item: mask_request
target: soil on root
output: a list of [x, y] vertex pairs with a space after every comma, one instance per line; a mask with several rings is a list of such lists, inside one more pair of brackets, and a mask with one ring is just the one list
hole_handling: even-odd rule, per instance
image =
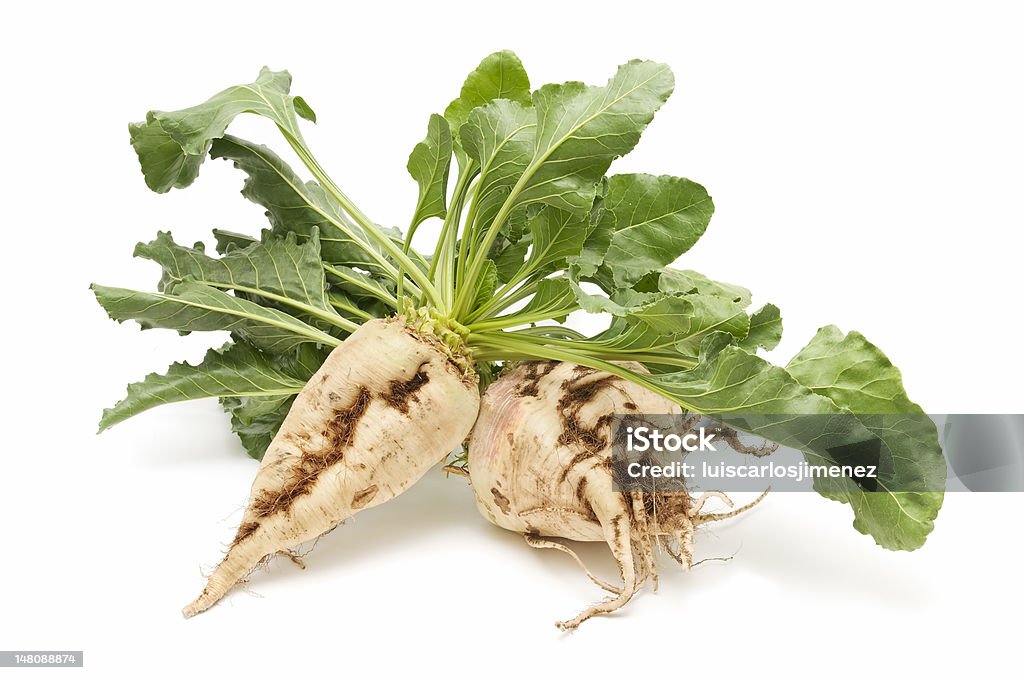
[[298, 498], [311, 492], [322, 472], [343, 459], [346, 451], [352, 442], [356, 428], [369, 406], [373, 398], [366, 386], [361, 386], [352, 403], [345, 407], [336, 410], [322, 433], [324, 444], [320, 449], [303, 452], [299, 460], [293, 466], [289, 480], [282, 488], [274, 490], [265, 490], [253, 501], [252, 510], [257, 517], [263, 518], [279, 512], [287, 511]]
[[502, 512], [507, 516], [510, 512], [510, 500], [495, 487], [492, 487], [491, 492], [496, 504]]
[[396, 410], [404, 414], [408, 414], [410, 401], [419, 401], [418, 393], [429, 381], [429, 374], [423, 369], [427, 362], [423, 362], [417, 370], [416, 374], [407, 380], [393, 380], [388, 383], [388, 389], [379, 395], [383, 401]]
[[528, 396], [535, 397], [539, 395], [539, 381], [558, 366], [558, 362], [552, 361], [532, 361], [523, 363], [524, 375], [519, 385], [516, 389], [517, 396]]
[[[609, 437], [606, 431], [613, 417], [612, 414], [604, 414], [591, 426], [586, 426], [579, 420], [579, 414], [582, 408], [604, 390], [616, 384], [620, 379], [616, 376], [610, 375], [587, 382], [581, 382], [582, 379], [594, 373], [592, 369], [585, 371], [577, 370], [584, 367], [574, 369], [573, 377], [562, 382], [562, 395], [557, 404], [562, 424], [562, 431], [558, 439], [559, 444], [565, 446], [579, 446], [589, 453], [598, 453], [608, 447]], [[562, 471], [564, 480], [566, 471]]]

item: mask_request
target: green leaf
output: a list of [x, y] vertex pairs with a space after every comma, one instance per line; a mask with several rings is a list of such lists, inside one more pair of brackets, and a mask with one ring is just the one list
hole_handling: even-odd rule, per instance
[[453, 142], [449, 125], [445, 118], [433, 113], [429, 119], [427, 136], [415, 146], [408, 160], [407, 169], [419, 186], [419, 194], [410, 229], [412, 229], [430, 217], [444, 217], [446, 213], [446, 200], [447, 184], [453, 149]]
[[266, 209], [268, 218], [276, 233], [293, 232], [307, 237], [317, 228], [324, 261], [334, 264], [359, 267], [376, 272], [383, 257], [379, 247], [357, 227], [316, 182], [305, 182], [276, 154], [268, 148], [230, 135], [226, 135], [213, 143], [210, 149], [210, 157], [228, 159], [248, 176], [241, 191], [243, 196]]
[[750, 326], [748, 335], [739, 342], [740, 346], [749, 351], [753, 352], [758, 348], [763, 348], [770, 351], [776, 347], [780, 341], [783, 332], [780, 309], [771, 303], [765, 305], [750, 317]]
[[270, 356], [275, 367], [296, 379], [307, 382], [322, 365], [333, 349], [332, 347], [307, 344], [300, 345], [290, 352]]
[[751, 303], [751, 292], [743, 287], [711, 280], [703, 275], [691, 270], [678, 270], [665, 267], [657, 278], [657, 290], [670, 294], [683, 294], [696, 293], [723, 297], [741, 304], [745, 307]]
[[[391, 281], [385, 278], [375, 278], [349, 267], [342, 265], [333, 265], [323, 262], [322, 267], [327, 275], [331, 287], [339, 289], [355, 299], [363, 300], [363, 307], [369, 311], [375, 305], [375, 301], [381, 301], [394, 310], [398, 305], [394, 295], [394, 287]], [[247, 247], [260, 241], [249, 236], [225, 230], [213, 229], [217, 252], [223, 255], [238, 249]], [[383, 312], [377, 316], [384, 316]]]
[[629, 310], [637, 306], [631, 301], [625, 304], [620, 304], [603, 295], [590, 293], [584, 290], [581, 285], [580, 266], [571, 264], [567, 270], [567, 277], [580, 305], [581, 309], [590, 313], [608, 313], [614, 316], [619, 317], [626, 315]]
[[697, 358], [703, 339], [714, 333], [725, 332], [735, 339], [743, 338], [748, 334], [749, 320], [741, 305], [719, 297], [701, 295], [663, 296], [635, 295], [631, 298], [617, 300], [624, 310], [608, 330], [587, 341], [601, 351], [615, 354], [632, 353], [651, 355], [664, 352], [670, 358]]
[[515, 200], [519, 203], [543, 202], [571, 212], [582, 213], [590, 210], [597, 194], [596, 186], [614, 159], [631, 151], [656, 112], [672, 93], [675, 79], [667, 65], [635, 60], [622, 65], [605, 87], [590, 87], [578, 82], [542, 86], [533, 96], [538, 122], [534, 151]]
[[[595, 205], [599, 201], [603, 205], [585, 241], [579, 256], [570, 258], [569, 261], [580, 278], [590, 278], [595, 276], [604, 261], [606, 253], [610, 246], [615, 231], [616, 219], [614, 212], [607, 210], [607, 198], [599, 198], [595, 201]], [[610, 293], [616, 287], [610, 282], [611, 276], [604, 276], [610, 283], [604, 288]]]
[[838, 403], [849, 404], [854, 411], [860, 413], [920, 413], [920, 407], [909, 399], [903, 387], [900, 373], [882, 352], [859, 333], [852, 332], [845, 336], [836, 326], [827, 326], [820, 329], [810, 343], [795, 356], [787, 366], [787, 370], [805, 385]]
[[731, 414], [804, 414], [841, 413], [840, 409], [828, 399], [813, 392], [799, 383], [784, 369], [773, 365], [733, 344], [731, 335], [721, 333], [705, 338], [702, 345], [699, 365], [693, 369], [650, 378], [654, 385], [691, 410], [726, 418]]
[[567, 278], [563, 277], [544, 279], [538, 282], [536, 292], [523, 308], [507, 315], [490, 319], [484, 322], [489, 326], [502, 328], [552, 319], [560, 322], [564, 320], [566, 316], [579, 308], [579, 304]]
[[516, 313], [517, 316], [535, 316], [553, 319], [560, 322], [570, 313], [579, 308], [575, 295], [567, 279], [563, 277], [542, 280], [538, 283], [537, 291], [524, 308]]
[[[872, 534], [881, 545], [913, 550], [923, 544], [942, 505], [946, 466], [934, 423], [917, 404], [910, 400], [903, 386], [900, 372], [879, 349], [855, 331], [845, 335], [835, 326], [821, 328], [811, 342], [786, 366], [789, 373], [814, 392], [857, 414], [864, 426], [881, 440], [891, 454], [891, 468], [889, 478], [879, 483], [882, 491], [852, 496], [850, 501], [858, 511], [855, 526], [860, 532]], [[900, 491], [900, 489], [917, 489], [921, 491]]]
[[338, 265], [330, 267], [327, 271], [332, 287], [340, 289], [351, 297], [360, 300], [367, 300], [372, 299], [387, 302], [394, 308], [397, 304], [394, 295], [394, 288], [385, 284], [382, 280], [374, 278], [352, 268]]
[[232, 430], [237, 436], [249, 455], [256, 460], [261, 460], [288, 413], [295, 397], [277, 398], [272, 397], [266, 398], [255, 397], [243, 399], [226, 398], [221, 400], [222, 407], [230, 416]]
[[[610, 269], [617, 288], [631, 286], [647, 274], [670, 264], [692, 247], [704, 232], [711, 218], [714, 206], [704, 187], [684, 178], [638, 174], [611, 176], [608, 195], [606, 199], [606, 218], [609, 213], [614, 214], [614, 220], [605, 219], [598, 226], [598, 231], [611, 231], [611, 238], [603, 259], [604, 266]], [[606, 232], [598, 238], [602, 241], [607, 240]]]
[[129, 129], [132, 144], [138, 156], [149, 189], [160, 193], [190, 185], [198, 175], [200, 165], [212, 141], [221, 137], [234, 118], [243, 113], [251, 113], [267, 117], [295, 139], [301, 139], [297, 117], [315, 120], [315, 115], [305, 102], [289, 95], [291, 77], [287, 71], [274, 72], [264, 67], [254, 83], [227, 88], [200, 105], [172, 112], [149, 111], [145, 122], [130, 124]]
[[136, 123], [128, 125], [131, 143], [138, 156], [146, 184], [150, 189], [162, 194], [173, 188], [184, 188], [190, 185], [198, 175], [202, 163], [205, 158], [204, 154], [192, 155], [183, 152], [181, 145], [168, 135], [156, 121], [150, 124]]
[[340, 345], [340, 340], [286, 313], [254, 303], [201, 283], [184, 281], [174, 286], [174, 294], [148, 293], [93, 284], [91, 287], [99, 302], [113, 319], [121, 322], [131, 319], [138, 321], [143, 329], [166, 328], [182, 331], [231, 331], [263, 350], [278, 353], [289, 351], [301, 343], [314, 342], [332, 346]]
[[259, 240], [248, 235], [228, 230], [214, 229], [212, 230], [215, 240], [215, 248], [218, 253], [222, 255], [227, 253], [236, 248], [243, 248], [255, 243], [259, 242]]
[[650, 328], [660, 339], [659, 344], [669, 341], [677, 351], [695, 357], [699, 352], [702, 339], [713, 332], [724, 331], [736, 339], [744, 338], [748, 333], [750, 321], [742, 305], [719, 297], [694, 294], [680, 297], [674, 296], [660, 297], [653, 302], [627, 314], [628, 319], [638, 321]]
[[472, 310], [490, 302], [496, 290], [498, 280], [496, 266], [493, 261], [487, 260], [483, 270], [478, 280], [477, 287], [473, 300]]
[[475, 108], [497, 99], [503, 99], [529, 106], [531, 102], [529, 80], [521, 61], [513, 52], [507, 50], [493, 53], [484, 58], [476, 68], [467, 77], [461, 89], [460, 96], [450, 103], [444, 114], [453, 133], [457, 135]]
[[496, 215], [528, 164], [532, 155], [536, 128], [536, 112], [515, 101], [497, 100], [472, 110], [460, 133], [464, 150], [480, 166], [480, 179], [476, 191], [474, 220], [478, 226], [488, 226]]
[[589, 220], [592, 227], [596, 227], [602, 220], [607, 209], [606, 201], [610, 187], [609, 177], [605, 176], [601, 180], [596, 187], [595, 199], [590, 211]]
[[[703, 340], [699, 366], [691, 370], [641, 377], [637, 381], [672, 398], [689, 410], [710, 414], [726, 423], [802, 451], [810, 464], [840, 464], [835, 451], [877, 440], [883, 447], [881, 460], [887, 461], [888, 475], [879, 481], [880, 489], [889, 484], [904, 488], [927, 489], [935, 480], [929, 477], [940, 469], [945, 473], [933, 428], [928, 433], [924, 418], [911, 418], [913, 434], [885, 432], [885, 428], [899, 429], [906, 413], [877, 422], [852, 418], [851, 408], [909, 410], [911, 405], [900, 400], [885, 363], [873, 352], [853, 352], [866, 362], [858, 368], [854, 355], [828, 350], [824, 344], [813, 342], [808, 354], [798, 355], [794, 367], [803, 380], [811, 377], [840, 379], [845, 373], [866, 377], [880, 371], [879, 383], [887, 387], [879, 391], [871, 379], [855, 380], [836, 391], [824, 384], [812, 390], [784, 368], [776, 367], [732, 343], [729, 335], [715, 334]], [[930, 530], [942, 494], [877, 491], [865, 491], [849, 478], [816, 478], [815, 487], [823, 496], [851, 504], [855, 514], [854, 527], [888, 549], [910, 550], [921, 546]], [[877, 394], [878, 398], [853, 397], [862, 393]], [[913, 443], [905, 448], [890, 448], [899, 442]], [[838, 404], [825, 394], [843, 397]], [[837, 416], [832, 421], [820, 416]]]
[[579, 256], [591, 227], [586, 216], [578, 216], [570, 212], [554, 208], [546, 205], [528, 224], [532, 239], [532, 247], [525, 269], [529, 274], [538, 273], [546, 274], [558, 269], [564, 269], [567, 265], [567, 258]]
[[515, 243], [503, 243], [501, 248], [492, 248], [491, 258], [495, 263], [499, 282], [504, 284], [512, 280], [525, 263], [530, 245], [529, 240], [520, 240]]
[[341, 313], [344, 318], [349, 320], [357, 326], [368, 320], [384, 316], [382, 308], [371, 303], [362, 305], [358, 303], [340, 290], [332, 290], [329, 295], [330, 303], [332, 307]]
[[253, 395], [237, 398], [228, 396], [220, 399], [222, 406], [231, 405], [230, 413], [238, 418], [240, 423], [248, 423], [269, 416], [276, 416], [283, 420], [288, 412], [280, 412], [286, 405], [290, 405], [296, 394], [280, 396], [272, 396]]
[[194, 366], [187, 363], [175, 363], [163, 374], [152, 373], [141, 381], [128, 386], [127, 396], [111, 408], [104, 410], [99, 426], [101, 431], [153, 407], [164, 404], [211, 397], [226, 398], [258, 397], [262, 398], [289, 399], [300, 391], [305, 383], [276, 368], [267, 356], [246, 344], [236, 343], [221, 349], [208, 351], [202, 362]]
[[[324, 273], [321, 265], [319, 240], [315, 226], [311, 236], [300, 244], [294, 233], [288, 233], [283, 238], [265, 234], [264, 242], [255, 242], [243, 248], [236, 248], [219, 259], [207, 256], [201, 249], [184, 247], [175, 243], [168, 232], [160, 232], [156, 240], [136, 245], [135, 255], [157, 262], [163, 267], [165, 284], [160, 289], [173, 294], [176, 284], [189, 280], [219, 288], [230, 289], [266, 298], [332, 323], [340, 320], [327, 299]], [[340, 324], [342, 328], [348, 329], [347, 324]]]
[[[228, 397], [220, 399], [222, 407], [231, 417], [231, 427], [251, 457], [261, 460], [289, 411], [295, 396], [271, 396], [250, 396]], [[275, 369], [282, 371], [304, 385], [320, 367], [330, 351], [305, 343], [291, 353], [270, 357]]]

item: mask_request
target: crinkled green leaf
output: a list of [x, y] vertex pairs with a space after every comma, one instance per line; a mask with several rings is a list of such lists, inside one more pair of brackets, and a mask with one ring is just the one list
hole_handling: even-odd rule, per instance
[[475, 197], [475, 222], [481, 225], [489, 225], [510, 194], [532, 157], [536, 130], [536, 112], [516, 101], [496, 100], [472, 110], [460, 133], [464, 149], [480, 168], [480, 178]]
[[99, 424], [101, 431], [153, 407], [168, 403], [213, 397], [289, 399], [300, 391], [306, 381], [297, 379], [275, 367], [268, 356], [245, 344], [238, 343], [219, 350], [210, 350], [200, 364], [173, 363], [164, 374], [152, 373], [139, 382], [130, 384], [127, 389], [127, 396], [111, 408], [105, 410]]
[[446, 109], [444, 116], [450, 124], [453, 135], [458, 135], [460, 130], [474, 109], [497, 99], [511, 100], [527, 106], [531, 104], [529, 79], [520, 60], [513, 52], [506, 50], [493, 53], [484, 58], [480, 63], [467, 77], [461, 89], [460, 96], [451, 102]]
[[202, 163], [205, 159], [204, 153], [195, 155], [184, 153], [180, 144], [167, 134], [156, 121], [148, 124], [142, 123], [129, 124], [129, 131], [131, 143], [138, 156], [147, 186], [152, 190], [161, 193], [167, 192], [172, 188], [183, 188], [189, 186], [198, 175]]
[[218, 254], [225, 254], [236, 248], [244, 248], [260, 240], [248, 235], [228, 230], [218, 229], [212, 229], [215, 240], [215, 248]]
[[[294, 400], [294, 395], [284, 396], [269, 395], [265, 396], [249, 396], [227, 397], [220, 400], [222, 407], [231, 417], [231, 427], [250, 456], [258, 460], [262, 458], [289, 411]], [[282, 371], [303, 384], [321, 367], [330, 350], [306, 343], [288, 354], [271, 356], [274, 368]]]
[[618, 299], [624, 310], [607, 331], [592, 338], [590, 342], [601, 351], [619, 355], [625, 353], [647, 355], [664, 354], [668, 359], [697, 358], [703, 339], [714, 333], [725, 332], [735, 339], [746, 337], [750, 322], [741, 305], [719, 297], [700, 295], [675, 296], [634, 294], [635, 298]]
[[[710, 220], [714, 209], [712, 201], [703, 187], [685, 178], [640, 174], [612, 175], [606, 200], [606, 218], [598, 225], [597, 232], [606, 232], [597, 237], [602, 244], [611, 235], [603, 260], [603, 266], [610, 270], [617, 287], [630, 287], [648, 273], [669, 265], [693, 246], [704, 232]], [[614, 214], [614, 220], [607, 219], [608, 214]]]
[[740, 341], [740, 346], [752, 352], [759, 348], [771, 350], [777, 346], [781, 339], [783, 330], [780, 311], [778, 307], [770, 303], [765, 305], [750, 317], [750, 326], [748, 335]]
[[223, 407], [227, 410], [227, 405], [231, 404], [230, 412], [233, 416], [237, 416], [240, 422], [247, 423], [269, 416], [274, 416], [283, 419], [288, 413], [282, 410], [286, 405], [290, 406], [296, 394], [280, 396], [252, 395], [238, 398], [226, 397], [220, 400]]
[[287, 353], [271, 355], [270, 358], [275, 368], [304, 383], [309, 380], [312, 376], [322, 365], [334, 348], [307, 343], [298, 346], [293, 350]]
[[720, 297], [697, 294], [682, 296], [664, 296], [627, 314], [627, 319], [640, 322], [650, 328], [663, 342], [670, 341], [675, 350], [694, 357], [699, 351], [701, 340], [712, 332], [723, 331], [738, 339], [744, 338], [748, 333], [750, 321], [742, 305]]
[[697, 293], [725, 297], [741, 304], [745, 307], [751, 303], [751, 292], [743, 287], [711, 280], [701, 274], [691, 270], [678, 270], [666, 267], [662, 269], [657, 280], [657, 290], [671, 294], [680, 294]]
[[307, 237], [317, 228], [324, 261], [334, 264], [360, 267], [367, 270], [376, 270], [379, 262], [371, 255], [371, 251], [382, 258], [380, 248], [362, 232], [324, 191], [320, 185], [313, 181], [305, 182], [277, 155], [266, 147], [228, 134], [212, 143], [210, 157], [228, 159], [248, 176], [242, 188], [242, 195], [266, 209], [268, 218], [277, 233], [293, 232]]
[[501, 249], [493, 248], [491, 258], [495, 263], [499, 282], [504, 283], [512, 280], [525, 263], [530, 245], [529, 240], [520, 240], [515, 243], [503, 242]]
[[536, 213], [532, 210], [533, 206], [523, 206], [512, 210], [506, 220], [500, 232], [503, 237], [511, 243], [517, 243], [522, 239], [529, 236], [528, 229], [528, 224], [531, 219]]
[[607, 199], [610, 188], [610, 183], [609, 178], [605, 175], [596, 186], [596, 192], [594, 201], [589, 214], [589, 220], [592, 228], [591, 231], [602, 221], [607, 211]]
[[[614, 212], [607, 210], [607, 198], [599, 198], [594, 203], [600, 202], [604, 207], [599, 211], [597, 222], [592, 222], [593, 227], [588, 234], [579, 256], [569, 258], [569, 262], [580, 278], [590, 278], [595, 277], [604, 260], [606, 252], [610, 246], [615, 231], [616, 219]], [[609, 272], [605, 272], [608, 282], [604, 287], [607, 293], [616, 289]]]
[[606, 295], [591, 293], [583, 289], [579, 265], [569, 265], [567, 272], [569, 283], [576, 296], [581, 308], [585, 311], [592, 313], [608, 313], [617, 317], [624, 316], [631, 309], [637, 306], [631, 302], [623, 304], [614, 301]]
[[419, 187], [419, 194], [411, 225], [411, 229], [430, 217], [444, 217], [446, 213], [446, 192], [453, 147], [452, 137], [448, 122], [440, 115], [432, 114], [429, 120], [426, 138], [415, 146], [408, 160], [407, 169]]
[[[694, 369], [641, 377], [637, 381], [672, 398], [689, 410], [710, 414], [727, 423], [802, 451], [811, 464], [840, 464], [835, 452], [877, 440], [883, 448], [882, 459], [888, 463], [889, 476], [879, 480], [880, 489], [890, 482], [901, 488], [928, 488], [933, 464], [942, 457], [933, 433], [920, 432], [918, 423], [928, 419], [912, 418], [914, 435], [885, 433], [885, 427], [898, 429], [906, 414], [880, 422], [853, 419], [851, 409], [885, 407], [885, 398], [863, 400], [852, 396], [860, 390], [870, 394], [877, 392], [869, 380], [859, 381], [834, 394], [841, 396], [842, 405], [825, 396], [832, 389], [824, 384], [813, 390], [781, 367], [775, 366], [735, 345], [727, 334], [716, 334], [704, 339], [699, 363]], [[866, 491], [849, 478], [818, 477], [814, 487], [826, 497], [851, 504], [855, 515], [854, 528], [871, 535], [881, 546], [896, 550], [911, 550], [920, 546], [929, 532], [942, 494]], [[814, 377], [839, 379], [846, 372], [869, 376], [874, 369], [880, 372], [878, 380], [889, 387], [878, 394], [891, 394], [890, 409], [910, 409], [892, 390], [892, 374], [877, 354], [853, 356], [836, 351], [823, 363], [829, 367]], [[812, 351], [797, 362], [795, 369], [820, 351], [822, 345], [812, 342]], [[914, 442], [915, 449], [888, 448], [901, 440]], [[748, 415], [768, 415], [773, 417], [745, 419]], [[812, 377], [796, 371], [804, 380]], [[831, 421], [821, 416], [836, 416]]]
[[244, 399], [225, 398], [221, 400], [222, 407], [230, 416], [231, 427], [250, 456], [257, 460], [261, 460], [277, 433], [288, 413], [294, 400], [293, 396], [284, 398], [266, 397], [256, 397]]
[[496, 263], [499, 283], [505, 283], [511, 281], [522, 269], [526, 261], [532, 242], [532, 237], [526, 230], [529, 219], [528, 211], [525, 207], [513, 210], [490, 250], [489, 258]]
[[675, 79], [667, 65], [635, 60], [622, 65], [605, 87], [590, 87], [578, 82], [543, 86], [533, 94], [538, 124], [533, 154], [515, 199], [518, 204], [543, 202], [571, 212], [584, 213], [592, 208], [597, 192], [596, 186], [614, 159], [631, 151], [656, 112], [672, 93]]
[[[363, 306], [368, 309], [376, 301], [383, 301], [393, 309], [397, 306], [394, 291], [394, 284], [390, 279], [374, 277], [347, 266], [324, 263], [323, 267], [331, 287], [339, 289], [354, 298], [363, 301]], [[223, 255], [238, 249], [247, 247], [260, 241], [249, 236], [225, 230], [213, 229], [217, 252]]]
[[496, 266], [493, 261], [487, 260], [477, 283], [477, 288], [473, 300], [473, 308], [477, 308], [490, 302], [494, 295], [497, 285], [498, 280]]
[[528, 272], [546, 274], [566, 267], [567, 258], [579, 256], [591, 227], [586, 215], [582, 216], [546, 205], [528, 224], [532, 246], [526, 266]]
[[294, 232], [278, 238], [267, 234], [263, 242], [255, 242], [242, 248], [236, 248], [219, 258], [212, 258], [198, 248], [189, 248], [176, 244], [169, 233], [161, 231], [155, 241], [136, 245], [135, 255], [154, 261], [161, 265], [165, 274], [165, 283], [160, 290], [173, 293], [176, 284], [188, 279], [218, 288], [230, 289], [269, 299], [305, 313], [310, 313], [319, 318], [330, 320], [337, 316], [327, 299], [324, 273], [321, 264], [319, 242], [315, 226], [310, 237], [299, 244]]
[[154, 191], [161, 193], [190, 185], [198, 175], [200, 165], [212, 141], [221, 137], [234, 118], [243, 113], [251, 113], [267, 117], [295, 138], [300, 138], [297, 117], [315, 120], [315, 115], [305, 102], [289, 95], [291, 76], [285, 71], [275, 72], [263, 67], [256, 82], [227, 88], [200, 105], [172, 112], [154, 110], [148, 113], [145, 122], [129, 125], [129, 133], [148, 186]]
[[185, 332], [231, 330], [258, 347], [270, 352], [283, 353], [302, 343], [313, 342], [334, 346], [340, 344], [340, 340], [284, 312], [257, 304], [204, 284], [188, 281], [184, 281], [174, 286], [174, 294], [148, 293], [93, 284], [91, 287], [99, 302], [113, 319], [121, 322], [131, 319], [138, 321], [142, 328], [167, 328]]
[[890, 475], [879, 483], [879, 491], [851, 496], [850, 501], [858, 512], [854, 527], [863, 533], [871, 533], [882, 546], [913, 550], [923, 544], [942, 505], [946, 466], [934, 423], [917, 404], [910, 400], [903, 386], [900, 372], [879, 349], [855, 331], [845, 335], [834, 325], [821, 328], [806, 347], [797, 354], [787, 366], [787, 371], [802, 384], [840, 406], [858, 414], [863, 425], [883, 442], [892, 455]]

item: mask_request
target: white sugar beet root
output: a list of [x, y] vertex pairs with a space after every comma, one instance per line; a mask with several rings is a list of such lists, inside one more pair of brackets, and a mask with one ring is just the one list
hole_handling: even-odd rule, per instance
[[[681, 414], [679, 406], [625, 379], [573, 363], [526, 362], [501, 376], [486, 390], [469, 444], [468, 471], [479, 511], [495, 525], [524, 535], [529, 546], [561, 550], [574, 558], [597, 585], [612, 593], [612, 597], [590, 607], [572, 619], [556, 624], [568, 631], [595, 615], [612, 612], [626, 604], [649, 577], [658, 587], [654, 548], [658, 543], [687, 570], [693, 565], [693, 533], [701, 523], [733, 517], [754, 504], [725, 513], [702, 513], [705, 499], [715, 496], [732, 506], [726, 496], [713, 491], [694, 499], [687, 493], [622, 493], [612, 488], [610, 419], [616, 413]], [[607, 542], [618, 564], [622, 586], [610, 585], [593, 576], [570, 547], [543, 537]], [[744, 446], [731, 430], [722, 432], [734, 447], [756, 455], [764, 451]], [[622, 364], [642, 373], [639, 364]]]
[[301, 391], [261, 463], [241, 525], [224, 560], [215, 569], [201, 595], [182, 611], [187, 618], [207, 609], [264, 559], [325, 533], [361, 510], [378, 505], [401, 494], [465, 439], [478, 412], [479, 396], [476, 377], [469, 377], [436, 342], [397, 321], [372, 320], [364, 324], [334, 350]]

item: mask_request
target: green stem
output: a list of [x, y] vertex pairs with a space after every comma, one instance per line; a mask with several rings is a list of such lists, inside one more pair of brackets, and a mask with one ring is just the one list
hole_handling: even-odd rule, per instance
[[[351, 226], [340, 222], [335, 216], [328, 213], [320, 206], [305, 198], [304, 190], [294, 185], [291, 179], [280, 172], [275, 170], [279, 180], [286, 184], [298, 195], [303, 196], [307, 207], [351, 239], [358, 242], [363, 243], [362, 239], [352, 231]], [[366, 248], [366, 252], [384, 272], [394, 279], [397, 277], [398, 270], [380, 253], [376, 249]], [[284, 134], [289, 143], [293, 145], [292, 138], [298, 139], [298, 132], [290, 133], [279, 126], [279, 130]], [[273, 167], [272, 163], [265, 157], [259, 156], [265, 162]], [[321, 235], [321, 242], [331, 240]], [[253, 151], [258, 155], [259, 151]]]
[[474, 239], [473, 226], [475, 225], [478, 208], [478, 202], [483, 185], [483, 174], [481, 174], [481, 181], [477, 184], [470, 203], [460, 243], [457, 265], [456, 281], [460, 286], [465, 279], [466, 261], [472, 257], [474, 253], [473, 243]]
[[[513, 280], [505, 283], [495, 292], [493, 304], [497, 304], [502, 302], [504, 297], [518, 285], [526, 276], [521, 277], [517, 275]], [[500, 311], [516, 301], [522, 299], [522, 297], [517, 297], [495, 311]], [[531, 283], [534, 290], [537, 284], [536, 280], [525, 284], [530, 287]]]
[[[611, 358], [623, 360], [645, 361], [650, 360], [655, 363], [676, 365], [686, 368], [693, 368], [698, 364], [697, 360], [678, 353], [673, 348], [675, 341], [667, 341], [659, 346], [650, 346], [635, 350], [611, 347], [590, 339], [573, 340], [553, 337], [544, 339], [548, 343], [568, 348], [573, 348]], [[525, 328], [506, 333], [519, 335], [524, 333]], [[663, 354], [658, 350], [666, 350], [672, 354]], [[652, 357], [657, 357], [658, 361], [653, 361]], [[638, 358], [642, 356], [647, 359]]]
[[514, 203], [513, 197], [517, 195], [528, 175], [524, 174], [517, 183], [509, 196], [502, 205], [480, 244], [473, 243], [473, 253], [469, 270], [456, 298], [454, 310], [457, 319], [465, 312], [472, 310], [465, 310], [475, 289], [475, 283], [482, 272], [486, 259], [486, 255], [489, 251], [497, 235], [512, 209]]
[[525, 357], [536, 359], [543, 359], [580, 364], [629, 380], [678, 404], [687, 411], [700, 412], [697, 408], [683, 401], [644, 376], [614, 363], [578, 350], [548, 346], [544, 339], [528, 337], [513, 337], [508, 333], [496, 332], [470, 333], [467, 342], [470, 347], [479, 348], [478, 354], [483, 354], [491, 360], [521, 360]]
[[436, 243], [434, 252], [432, 256], [427, 275], [432, 281], [436, 281], [437, 268], [442, 254], [442, 250], [446, 242], [447, 234], [450, 224], [446, 217]]
[[[575, 339], [570, 339], [539, 335], [538, 333], [544, 326], [503, 332], [499, 334], [503, 339], [522, 340], [526, 342], [546, 344], [610, 360], [633, 361], [674, 366], [686, 369], [692, 369], [698, 365], [698, 360], [675, 352], [663, 353], [647, 349], [634, 351], [628, 350], [618, 350], [602, 346], [582, 337]], [[476, 331], [491, 339], [495, 336], [494, 331]], [[560, 328], [555, 326], [550, 328]]]
[[[371, 296], [387, 304], [390, 308], [398, 310], [398, 300], [384, 289], [369, 285], [358, 277], [354, 277], [339, 269], [327, 263], [322, 263], [323, 269], [329, 274], [361, 289]], [[419, 289], [412, 286], [417, 294], [419, 294]]]
[[355, 316], [363, 319], [367, 321], [374, 319], [375, 317], [371, 314], [354, 306], [343, 303], [335, 299], [331, 299], [330, 302], [333, 307], [339, 310], [347, 312]]
[[[458, 281], [456, 272], [457, 248], [460, 221], [465, 202], [465, 196], [471, 180], [457, 185], [453, 200], [453, 210], [448, 217], [454, 217], [450, 220], [449, 229], [445, 235], [446, 243], [444, 250], [445, 256], [441, 263], [444, 267], [441, 287], [445, 304], [445, 309], [450, 310], [454, 303], [456, 286]], [[467, 177], [471, 176], [467, 173]]]
[[293, 149], [321, 185], [358, 224], [370, 236], [399, 264], [400, 270], [407, 270], [408, 274], [432, 303], [437, 304], [438, 300], [437, 292], [429, 280], [393, 240], [386, 234], [353, 203], [329, 177], [301, 140], [283, 128], [279, 128]]
[[479, 332], [491, 330], [497, 330], [535, 323], [567, 315], [578, 310], [579, 306], [575, 306], [571, 309], [559, 310], [542, 310], [534, 313], [521, 315], [515, 314], [495, 318], [488, 320], [468, 324], [469, 330]]
[[[403, 245], [403, 252], [407, 255], [409, 254], [413, 237], [416, 230], [421, 222], [411, 222], [406, 234], [406, 235]], [[397, 283], [397, 297], [401, 299], [403, 292], [403, 286], [405, 278], [404, 272], [404, 268], [400, 267], [399, 270], [399, 275]]]
[[535, 293], [538, 286], [539, 281], [532, 281], [522, 286], [512, 295], [506, 298], [502, 298], [496, 295], [490, 303], [484, 307], [471, 313], [468, 321], [471, 323], [478, 319], [491, 317], [519, 301], [524, 299]]
[[553, 331], [557, 331], [566, 336], [564, 340], [586, 340], [586, 336], [579, 332], [561, 325], [549, 325], [547, 326], [535, 326], [516, 330], [515, 332], [520, 335], [524, 334], [547, 338], [557, 338], [558, 336], [549, 334]]
[[459, 222], [467, 189], [475, 175], [471, 166], [460, 173], [453, 191], [451, 204], [446, 214], [430, 265], [428, 277], [437, 284], [445, 310], [450, 310], [454, 297], [454, 289], [456, 284], [454, 268], [455, 250], [452, 242], [457, 235]]
[[411, 245], [414, 234], [418, 227], [422, 222], [412, 222], [409, 227], [407, 231], [405, 239], [403, 245], [403, 252], [407, 254], [410, 252]]

